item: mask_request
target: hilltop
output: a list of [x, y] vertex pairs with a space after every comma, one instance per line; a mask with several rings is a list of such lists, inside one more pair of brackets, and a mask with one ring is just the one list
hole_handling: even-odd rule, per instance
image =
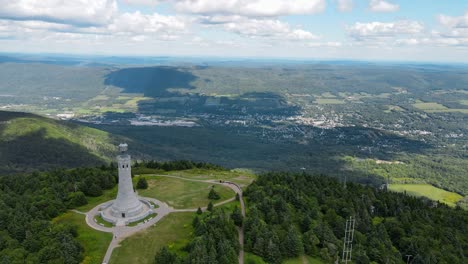
[[120, 139], [106, 132], [68, 122], [51, 119], [31, 114], [11, 112], [0, 112], [0, 161], [2, 164], [0, 167], [0, 173], [6, 173], [25, 172], [35, 170], [42, 170], [60, 167], [71, 168], [71, 167], [92, 166], [98, 165], [109, 162], [111, 157], [115, 154], [115, 145]]

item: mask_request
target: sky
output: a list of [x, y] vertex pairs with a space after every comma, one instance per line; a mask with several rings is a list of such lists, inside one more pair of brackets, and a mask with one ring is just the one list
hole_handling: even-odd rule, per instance
[[0, 0], [0, 52], [82, 54], [138, 56], [190, 56], [269, 58], [314, 59], [335, 59], [401, 61], [468, 62], [468, 0]]

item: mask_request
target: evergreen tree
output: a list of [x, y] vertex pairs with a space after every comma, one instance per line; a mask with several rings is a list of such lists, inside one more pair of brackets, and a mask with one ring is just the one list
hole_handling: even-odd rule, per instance
[[199, 215], [201, 215], [203, 212], [201, 208], [199, 206], [196, 213]]
[[221, 198], [219, 194], [214, 190], [214, 187], [212, 187], [208, 195], [208, 199], [213, 200], [219, 200]]
[[208, 207], [207, 205], [207, 210], [211, 212], [213, 211], [214, 207], [212, 203], [213, 202], [209, 202]]
[[284, 256], [291, 257], [296, 257], [302, 254], [303, 252], [303, 247], [302, 240], [300, 235], [294, 226], [290, 226], [287, 233], [286, 238], [282, 241], [284, 252]]
[[155, 264], [174, 264], [178, 263], [176, 254], [169, 251], [169, 249], [165, 246], [161, 248], [161, 249], [157, 254], [155, 257]]
[[231, 218], [237, 226], [241, 227], [243, 222], [243, 217], [240, 209], [236, 206], [235, 207], [231, 215]]
[[146, 178], [144, 177], [139, 177], [138, 181], [137, 182], [137, 189], [146, 189], [148, 188], [148, 184]]

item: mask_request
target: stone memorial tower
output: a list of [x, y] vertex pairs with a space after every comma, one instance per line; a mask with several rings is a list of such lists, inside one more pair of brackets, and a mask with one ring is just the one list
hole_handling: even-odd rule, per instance
[[100, 213], [103, 219], [118, 226], [125, 225], [129, 223], [141, 220], [153, 212], [153, 206], [146, 198], [138, 197], [133, 188], [131, 173], [131, 157], [127, 154], [128, 146], [127, 144], [121, 144], [118, 146], [120, 154], [117, 156], [118, 166], [118, 191], [116, 199], [102, 205], [100, 209]]
[[127, 144], [120, 144], [119, 149], [120, 155], [117, 156], [118, 166], [118, 176], [119, 180], [118, 187], [118, 192], [117, 197], [111, 208], [112, 214], [116, 217], [120, 217], [124, 218], [131, 217], [137, 215], [142, 211], [143, 207], [142, 203], [137, 197], [134, 191], [132, 182], [131, 173], [131, 157], [127, 154], [128, 146]]

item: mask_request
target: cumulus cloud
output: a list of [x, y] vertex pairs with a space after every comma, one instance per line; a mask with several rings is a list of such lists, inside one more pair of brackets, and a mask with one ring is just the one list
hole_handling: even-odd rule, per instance
[[118, 10], [117, 4], [115, 0], [77, 0], [73, 1], [53, 0], [17, 0], [13, 1], [9, 0], [0, 0], [0, 18], [14, 20], [33, 20], [66, 24], [71, 24], [77, 26], [101, 26], [106, 24], [111, 20]]
[[153, 7], [155, 6], [162, 1], [156, 0], [120, 0], [121, 3], [128, 5], [132, 5], [149, 6]]
[[442, 27], [441, 30], [436, 30], [432, 31], [431, 36], [433, 42], [438, 45], [466, 46], [468, 46], [468, 11], [464, 15], [460, 16], [455, 16], [439, 15], [438, 18], [439, 23]]
[[251, 17], [273, 17], [285, 15], [312, 14], [321, 12], [325, 10], [326, 4], [326, 0], [296, 0], [292, 1], [288, 0], [230, 0], [226, 1], [212, 0], [177, 0], [175, 5], [177, 10], [189, 13], [209, 15], [212, 14], [237, 15]]
[[310, 43], [306, 46], [313, 47], [330, 47], [335, 48], [343, 46], [344, 45], [340, 42], [313, 42], [311, 43]]
[[454, 28], [468, 28], [468, 12], [464, 12], [466, 13], [462, 16], [455, 16], [439, 15], [438, 18], [439, 23], [444, 26]]
[[387, 1], [381, 0], [370, 0], [369, 5], [369, 9], [374, 12], [394, 12], [399, 10], [400, 8], [401, 7], [397, 4], [393, 4]]
[[225, 30], [231, 32], [244, 36], [254, 38], [267, 38], [272, 39], [295, 40], [306, 40], [317, 39], [318, 37], [310, 32], [302, 29], [294, 29], [288, 24], [284, 22], [274, 19], [248, 19], [238, 18], [237, 20], [225, 23], [223, 26]]
[[341, 12], [349, 12], [353, 10], [354, 6], [354, 1], [352, 0], [337, 0], [337, 9]]
[[[114, 21], [107, 27], [109, 31], [114, 33], [121, 34], [121, 33], [128, 34], [135, 34], [139, 35], [150, 34], [173, 35], [186, 29], [186, 23], [181, 19], [174, 16], [170, 16], [162, 15], [156, 13], [147, 15], [148, 14], [143, 14], [138, 11], [131, 13], [124, 13], [116, 17]], [[139, 39], [143, 39], [140, 36]]]
[[420, 22], [414, 21], [404, 20], [399, 21], [386, 23], [382, 22], [378, 22], [362, 23], [358, 22], [351, 26], [347, 27], [347, 29], [349, 36], [358, 41], [364, 41], [369, 39], [382, 38], [395, 37], [401, 35], [409, 35], [421, 33], [424, 29], [424, 26]]

